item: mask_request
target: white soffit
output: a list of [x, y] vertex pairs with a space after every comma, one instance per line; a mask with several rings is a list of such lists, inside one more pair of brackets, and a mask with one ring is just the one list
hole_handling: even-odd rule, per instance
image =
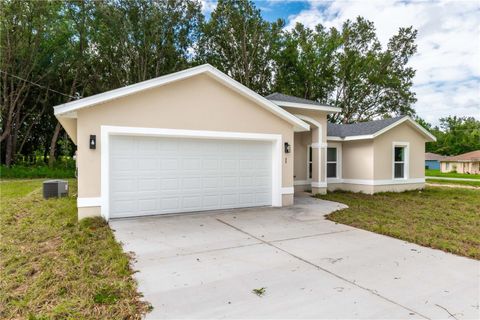
[[80, 109], [93, 106], [143, 91], [181, 80], [204, 73], [218, 80], [228, 87], [239, 93], [263, 107], [294, 126], [295, 131], [308, 131], [310, 128], [308, 124], [275, 104], [223, 73], [209, 64], [206, 64], [163, 76], [106, 92], [55, 106], [54, 111], [55, 116], [60, 117], [76, 117], [76, 111]]
[[279, 106], [284, 107], [296, 108], [303, 109], [312, 110], [323, 111], [329, 113], [336, 113], [341, 112], [342, 109], [337, 107], [326, 106], [309, 104], [290, 102], [283, 101], [277, 100], [271, 100], [271, 101]]

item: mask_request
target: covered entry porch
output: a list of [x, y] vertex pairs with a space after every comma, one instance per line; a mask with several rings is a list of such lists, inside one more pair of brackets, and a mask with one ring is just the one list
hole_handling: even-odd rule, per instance
[[327, 189], [327, 155], [326, 126], [316, 119], [312, 117], [300, 114], [295, 115], [310, 125], [310, 131], [304, 132], [294, 132], [294, 186], [295, 192], [304, 191], [310, 191], [314, 194], [325, 194]]

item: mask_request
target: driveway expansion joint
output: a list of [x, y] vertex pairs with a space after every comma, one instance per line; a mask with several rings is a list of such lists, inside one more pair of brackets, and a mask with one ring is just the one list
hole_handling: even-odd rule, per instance
[[335, 234], [352, 231], [350, 230], [340, 230], [342, 231], [337, 231], [321, 233], [303, 236], [287, 238], [274, 240], [270, 241], [270, 243], [282, 242], [287, 241], [302, 239], [316, 237]]
[[402, 308], [408, 311], [416, 314], [425, 319], [432, 319], [408, 307], [403, 305], [380, 294], [376, 290], [365, 287], [360, 285], [354, 281], [345, 278], [314, 263], [292, 253], [284, 249], [273, 244], [273, 243], [260, 238], [229, 223], [220, 219], [221, 218], [215, 218], [217, 221], [226, 225], [263, 243], [274, 248], [283, 252], [298, 260], [315, 268], [318, 270], [323, 271], [339, 279], [359, 288], [368, 292], [386, 301]]

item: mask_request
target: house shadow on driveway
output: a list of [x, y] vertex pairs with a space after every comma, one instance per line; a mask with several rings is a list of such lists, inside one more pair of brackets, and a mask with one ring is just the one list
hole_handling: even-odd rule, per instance
[[[305, 194], [296, 196], [296, 205], [279, 208], [265, 207], [113, 220], [109, 222], [124, 250], [135, 253], [134, 269], [139, 271], [136, 275], [140, 291], [154, 308], [146, 319], [185, 318], [329, 318], [408, 319], [412, 318], [443, 319], [449, 318], [466, 319], [480, 319], [479, 302], [479, 261], [458, 256], [325, 220], [324, 215], [347, 206], [342, 204], [313, 198]], [[251, 290], [265, 288], [264, 295], [258, 296]]]

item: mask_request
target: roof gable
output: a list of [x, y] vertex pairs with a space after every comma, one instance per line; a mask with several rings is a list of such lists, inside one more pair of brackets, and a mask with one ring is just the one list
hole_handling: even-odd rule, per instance
[[436, 141], [436, 138], [429, 132], [408, 116], [400, 116], [394, 118], [349, 124], [336, 124], [328, 123], [327, 128], [327, 135], [329, 140], [344, 140], [346, 141], [351, 140], [372, 139], [393, 128], [405, 122], [407, 122], [411, 124], [413, 128], [420, 132], [429, 141]]
[[81, 99], [60, 105], [54, 107], [54, 113], [56, 117], [65, 117], [76, 118], [76, 112], [77, 110], [93, 106], [134, 94], [150, 89], [154, 88], [202, 74], [210, 76], [226, 86], [244, 96], [286, 121], [292, 124], [297, 131], [305, 131], [309, 130], [309, 125], [285, 110], [223, 73], [209, 64], [205, 64], [199, 66], [138, 83]]
[[341, 112], [341, 108], [334, 107], [315, 101], [297, 97], [284, 94], [280, 93], [273, 93], [265, 97], [267, 99], [282, 107], [288, 107], [324, 111], [331, 113]]

